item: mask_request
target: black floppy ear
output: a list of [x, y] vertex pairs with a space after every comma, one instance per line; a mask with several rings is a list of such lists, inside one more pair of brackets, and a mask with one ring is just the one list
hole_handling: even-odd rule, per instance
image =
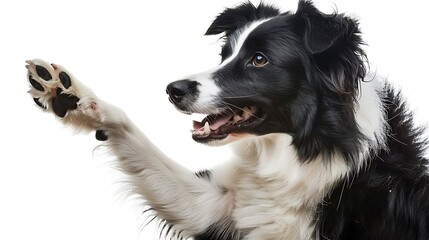
[[[366, 55], [361, 46], [363, 42], [360, 35], [361, 33], [358, 26], [358, 22], [354, 19], [341, 14], [324, 14], [314, 7], [311, 1], [305, 0], [301, 0], [298, 5], [298, 9], [295, 15], [296, 30], [303, 43], [304, 47], [310, 55], [314, 65], [317, 66], [317, 70], [321, 73], [316, 76], [326, 76], [320, 80], [312, 79], [316, 84], [326, 84], [324, 89], [329, 89], [338, 94], [344, 94], [350, 96], [356, 96], [356, 92], [358, 88], [359, 81], [364, 79], [366, 74]], [[329, 81], [324, 80], [329, 79]]]
[[216, 18], [207, 30], [205, 35], [214, 35], [219, 34], [224, 32], [227, 37], [238, 29], [244, 26], [248, 23], [260, 19], [267, 18], [275, 16], [279, 14], [279, 10], [271, 6], [265, 5], [261, 3], [257, 8], [249, 1], [234, 8], [228, 8], [216, 17]]
[[337, 43], [342, 38], [346, 37], [347, 33], [350, 29], [350, 24], [354, 25], [352, 20], [341, 15], [333, 14], [329, 15], [321, 12], [316, 8], [314, 6], [311, 1], [300, 1], [296, 15], [302, 22], [304, 30], [303, 31], [303, 40], [306, 47], [310, 53], [315, 54], [323, 52]]

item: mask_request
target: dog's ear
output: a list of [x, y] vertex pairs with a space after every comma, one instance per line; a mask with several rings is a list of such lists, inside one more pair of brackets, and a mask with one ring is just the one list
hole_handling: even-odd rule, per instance
[[262, 2], [257, 8], [249, 1], [234, 8], [228, 8], [217, 16], [216, 18], [207, 30], [205, 35], [216, 35], [224, 32], [227, 37], [240, 28], [244, 26], [248, 23], [256, 20], [261, 19], [267, 18], [275, 16], [279, 14], [279, 10], [274, 7], [262, 4]]
[[323, 52], [332, 47], [343, 43], [342, 41], [352, 40], [354, 34], [360, 34], [356, 21], [342, 15], [334, 14], [325, 14], [321, 12], [315, 7], [311, 1], [306, 1], [300, 0], [296, 14], [296, 15], [300, 21], [302, 27], [301, 32], [304, 44], [307, 49], [311, 54], [315, 54]]
[[329, 89], [338, 94], [345, 94], [354, 97], [360, 80], [363, 80], [366, 74], [366, 57], [365, 53], [361, 47], [363, 43], [357, 21], [342, 14], [324, 14], [314, 7], [311, 1], [300, 0], [298, 9], [295, 14], [295, 29], [306, 51], [309, 53], [311, 60], [321, 74], [317, 74], [317, 76], [324, 76], [325, 81], [321, 81], [312, 80], [316, 84], [326, 84], [325, 89]]

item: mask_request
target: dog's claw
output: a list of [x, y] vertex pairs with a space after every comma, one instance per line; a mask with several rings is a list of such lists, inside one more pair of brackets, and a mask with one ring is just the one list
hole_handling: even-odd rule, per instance
[[46, 109], [46, 105], [45, 107], [40, 101], [39, 98], [33, 98], [34, 102], [40, 107], [44, 109]]

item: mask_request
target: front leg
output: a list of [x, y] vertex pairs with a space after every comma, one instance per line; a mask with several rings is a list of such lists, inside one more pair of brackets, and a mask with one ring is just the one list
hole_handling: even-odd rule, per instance
[[176, 163], [163, 154], [129, 119], [121, 109], [101, 100], [87, 87], [81, 83], [69, 72], [59, 65], [50, 64], [38, 59], [27, 62], [28, 78], [31, 88], [29, 92], [37, 105], [46, 111], [53, 113], [64, 123], [78, 130], [89, 131], [97, 131], [96, 137], [101, 140], [106, 140], [106, 144], [110, 151], [117, 157], [120, 167], [130, 178], [134, 192], [141, 195], [160, 218], [164, 219], [171, 228], [169, 232], [179, 234], [183, 236], [214, 236], [206, 239], [217, 239], [217, 235], [211, 233], [212, 227], [221, 222], [229, 227], [233, 224], [229, 217], [232, 210], [232, 202], [230, 193], [215, 180], [194, 173]]

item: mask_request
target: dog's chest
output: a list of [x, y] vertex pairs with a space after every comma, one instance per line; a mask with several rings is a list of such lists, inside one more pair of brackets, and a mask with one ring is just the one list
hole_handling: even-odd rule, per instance
[[264, 239], [268, 240], [287, 239], [310, 239], [314, 229], [313, 223], [314, 208], [303, 204], [301, 193], [287, 189], [281, 182], [271, 181], [265, 181], [250, 177], [248, 178], [243, 178], [237, 186], [235, 198], [236, 205], [233, 216], [236, 221], [237, 226], [244, 234], [246, 239]]
[[337, 156], [331, 158], [328, 166], [321, 157], [304, 164], [298, 158], [295, 150], [291, 143], [291, 137], [284, 134], [272, 134], [244, 146], [240, 149], [248, 149], [240, 157], [229, 176], [231, 180], [227, 185], [233, 192], [234, 210], [232, 216], [235, 221], [237, 228], [241, 230], [246, 239], [259, 239], [270, 240], [291, 239], [304, 240], [313, 238], [315, 211], [318, 205], [336, 182], [347, 174], [348, 168], [342, 158]]

